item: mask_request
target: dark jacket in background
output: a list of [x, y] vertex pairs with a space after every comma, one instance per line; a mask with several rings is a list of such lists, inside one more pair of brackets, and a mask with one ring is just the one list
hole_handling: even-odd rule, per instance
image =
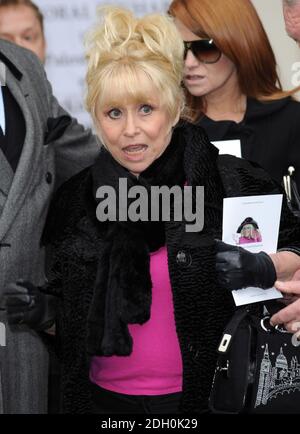
[[298, 187], [300, 191], [300, 103], [290, 98], [285, 98], [278, 100], [263, 103], [251, 98], [247, 99], [247, 108], [244, 119], [239, 123], [232, 121], [215, 121], [205, 116], [201, 119], [199, 123], [206, 131], [210, 140], [215, 141], [235, 139], [241, 139], [241, 149], [242, 157], [249, 160], [257, 163], [267, 171], [277, 182], [281, 183], [283, 176], [287, 174], [287, 170], [289, 166], [293, 166], [296, 170], [295, 174]]

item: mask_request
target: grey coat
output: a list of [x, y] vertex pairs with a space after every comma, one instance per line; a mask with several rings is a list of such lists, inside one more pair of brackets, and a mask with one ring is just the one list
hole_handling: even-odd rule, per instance
[[[66, 114], [53, 96], [43, 68], [35, 55], [8, 42], [0, 40], [0, 54], [6, 65], [6, 84], [21, 108], [26, 124], [26, 135], [22, 152], [15, 175], [0, 149], [0, 298], [7, 284], [21, 278], [29, 280], [38, 285], [44, 283], [44, 251], [39, 244], [51, 196], [56, 184], [60, 183], [93, 162], [98, 148], [95, 137], [81, 126], [73, 119], [61, 137], [53, 141], [45, 142], [48, 118], [56, 118]], [[1, 331], [5, 324], [6, 346], [3, 346], [3, 335], [0, 341], [0, 413], [46, 413], [47, 407], [48, 353], [39, 336], [24, 326], [10, 327], [6, 324], [5, 311], [0, 311]]]

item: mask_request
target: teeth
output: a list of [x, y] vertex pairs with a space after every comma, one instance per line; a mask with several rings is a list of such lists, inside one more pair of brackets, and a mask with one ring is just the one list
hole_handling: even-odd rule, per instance
[[125, 151], [130, 153], [137, 152], [141, 151], [145, 149], [145, 145], [131, 145], [133, 146], [129, 146], [123, 149], [125, 150]]

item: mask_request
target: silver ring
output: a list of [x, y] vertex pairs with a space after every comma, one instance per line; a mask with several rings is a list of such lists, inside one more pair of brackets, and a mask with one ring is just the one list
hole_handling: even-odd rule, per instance
[[269, 325], [271, 328], [268, 329], [265, 324], [264, 321], [266, 320], [270, 320], [270, 316], [265, 316], [267, 317], [262, 318], [260, 322], [261, 328], [265, 331], [269, 333], [275, 328], [272, 326], [271, 325], [269, 321]]
[[290, 333], [289, 331], [284, 328], [284, 326], [277, 324], [275, 327], [276, 331], [277, 331], [281, 333]]

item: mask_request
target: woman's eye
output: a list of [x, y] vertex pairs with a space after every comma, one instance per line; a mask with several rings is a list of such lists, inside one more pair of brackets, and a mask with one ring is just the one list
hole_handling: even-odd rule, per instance
[[143, 114], [147, 115], [151, 113], [152, 113], [153, 109], [153, 107], [149, 105], [145, 104], [146, 105], [142, 105], [140, 108], [140, 110]]
[[108, 113], [108, 116], [112, 119], [117, 119], [121, 117], [121, 111], [119, 109], [113, 108], [115, 109], [111, 109]]

